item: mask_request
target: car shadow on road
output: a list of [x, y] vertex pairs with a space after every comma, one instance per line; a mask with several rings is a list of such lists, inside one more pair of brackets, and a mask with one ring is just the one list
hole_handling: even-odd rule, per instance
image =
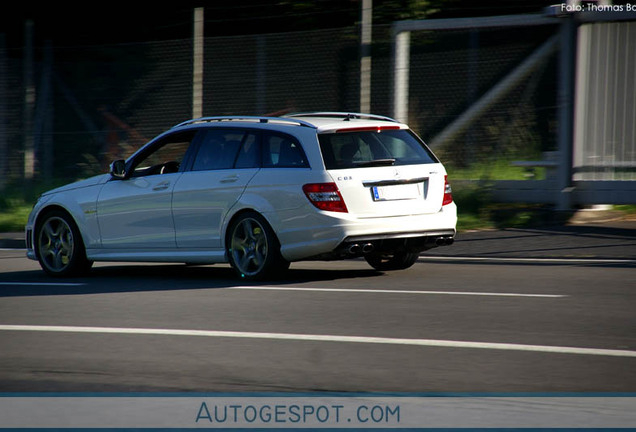
[[372, 269], [330, 269], [292, 268], [279, 277], [264, 281], [248, 281], [237, 276], [232, 269], [226, 266], [146, 265], [113, 265], [93, 268], [87, 276], [75, 278], [55, 278], [49, 277], [41, 271], [4, 272], [0, 280], [0, 297], [74, 295], [103, 294], [111, 293], [219, 289], [241, 286], [289, 286], [307, 283], [362, 278], [376, 278], [385, 274]]

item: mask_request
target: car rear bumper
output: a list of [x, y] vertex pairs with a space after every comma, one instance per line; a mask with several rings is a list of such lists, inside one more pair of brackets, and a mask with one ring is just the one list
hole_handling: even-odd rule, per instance
[[375, 251], [392, 251], [397, 250], [422, 251], [435, 247], [451, 244], [456, 234], [457, 207], [453, 203], [443, 207], [441, 211], [433, 214], [361, 219], [345, 213], [318, 212], [308, 215], [300, 222], [296, 219], [289, 219], [280, 224], [276, 229], [281, 245], [281, 253], [286, 260], [293, 261], [308, 259], [338, 259], [358, 256]]

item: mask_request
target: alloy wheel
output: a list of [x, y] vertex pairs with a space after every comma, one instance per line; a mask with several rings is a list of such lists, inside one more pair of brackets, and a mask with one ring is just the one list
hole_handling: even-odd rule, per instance
[[268, 240], [263, 226], [255, 219], [250, 217], [246, 217], [239, 222], [235, 227], [232, 233], [231, 240], [231, 254], [238, 271], [244, 276], [252, 276], [257, 274], [262, 271], [265, 265], [269, 249]]
[[51, 217], [44, 222], [41, 228], [38, 241], [39, 251], [43, 265], [47, 267], [52, 273], [62, 273], [71, 263], [75, 249], [75, 244], [72, 230], [68, 223], [63, 219], [59, 217]]

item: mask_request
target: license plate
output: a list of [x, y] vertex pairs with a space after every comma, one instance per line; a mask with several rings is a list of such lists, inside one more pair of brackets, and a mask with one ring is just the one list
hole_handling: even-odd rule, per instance
[[420, 189], [418, 184], [407, 184], [405, 185], [377, 186], [372, 187], [372, 195], [374, 201], [384, 201], [399, 200], [416, 199], [421, 197]]

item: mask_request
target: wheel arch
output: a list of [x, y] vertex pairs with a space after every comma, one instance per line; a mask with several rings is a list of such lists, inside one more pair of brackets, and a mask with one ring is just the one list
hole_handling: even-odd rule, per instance
[[222, 247], [227, 250], [228, 238], [230, 234], [230, 228], [237, 219], [242, 215], [246, 213], [255, 213], [262, 217], [267, 223], [274, 233], [278, 242], [280, 241], [276, 232], [271, 222], [267, 216], [261, 212], [251, 207], [245, 207], [236, 210], [230, 217], [226, 218], [226, 221], [223, 226], [223, 233], [222, 237], [223, 241]]
[[[269, 220], [261, 213], [250, 208], [244, 208], [232, 215], [230, 219], [224, 234], [224, 247], [227, 260], [238, 275], [242, 278], [246, 278], [250, 280], [266, 280], [289, 268], [290, 262], [284, 259], [280, 252], [280, 242], [276, 233]], [[242, 233], [235, 237], [235, 227], [242, 227]], [[243, 226], [243, 221], [251, 219], [250, 225]], [[247, 236], [246, 226], [250, 228], [251, 233]], [[259, 225], [262, 229], [257, 231], [254, 224]], [[236, 244], [234, 239], [238, 239]]]
[[74, 216], [72, 212], [62, 205], [56, 203], [52, 203], [47, 205], [40, 209], [34, 220], [33, 225], [33, 233], [34, 237], [33, 244], [35, 254], [38, 256], [39, 252], [36, 246], [37, 242], [35, 241], [35, 237], [42, 222], [48, 214], [53, 212], [58, 211], [62, 212], [69, 216], [75, 225], [78, 230], [80, 234], [81, 240], [85, 248], [86, 248], [85, 234], [82, 229], [81, 225]]

